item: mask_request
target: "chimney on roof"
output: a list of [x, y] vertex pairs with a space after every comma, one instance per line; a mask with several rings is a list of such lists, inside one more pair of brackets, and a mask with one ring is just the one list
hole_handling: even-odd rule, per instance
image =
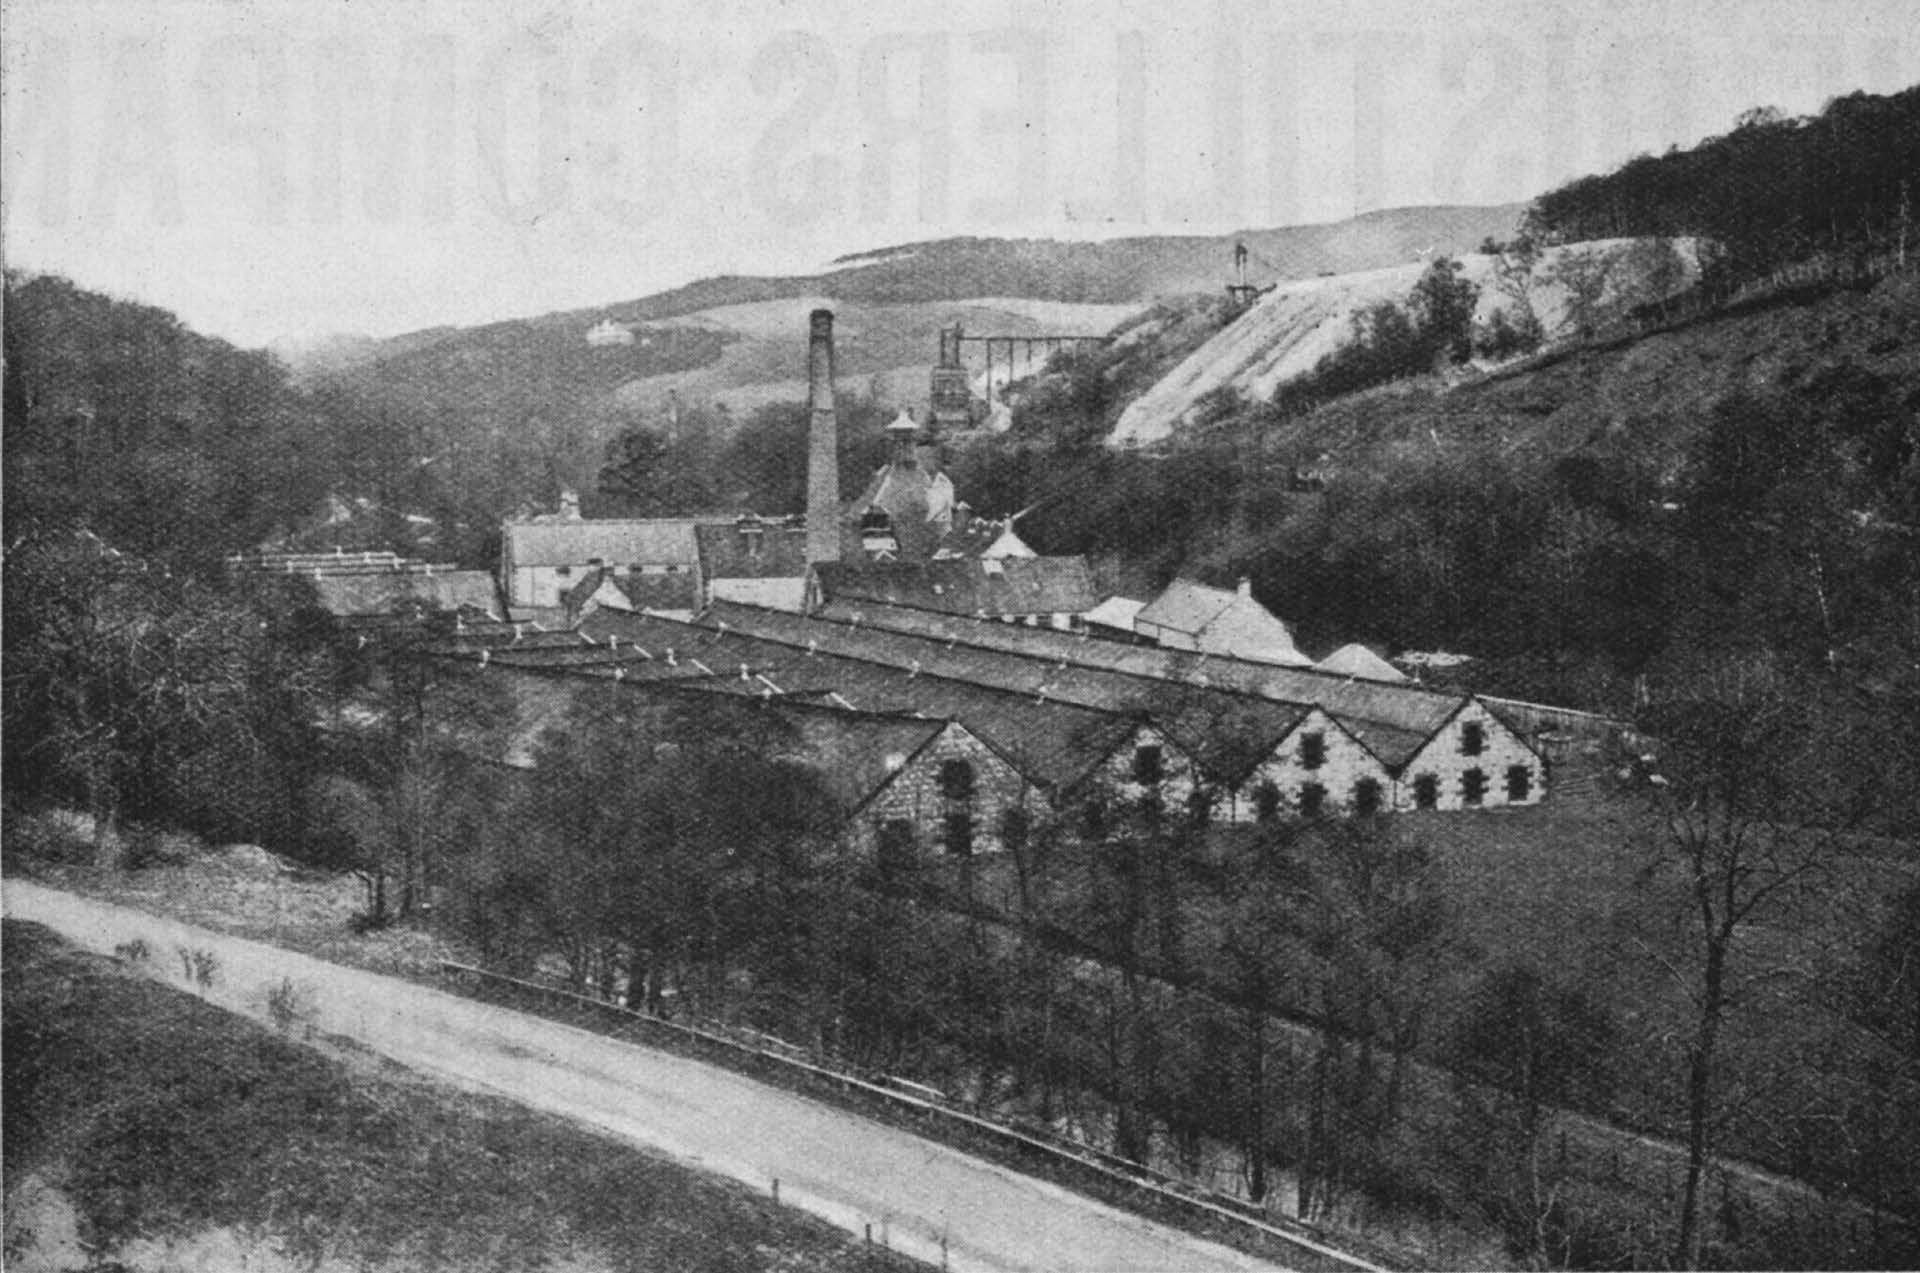
[[1242, 577], [1238, 580], [1237, 589], [1238, 595], [1243, 598], [1251, 599], [1251, 582], [1249, 577]]
[[818, 308], [811, 313], [808, 363], [810, 419], [808, 465], [807, 532], [807, 563], [837, 562], [840, 554], [840, 502], [838, 478], [837, 420], [833, 384], [832, 311]]
[[569, 487], [560, 492], [559, 516], [562, 521], [575, 522], [582, 520], [579, 492]]

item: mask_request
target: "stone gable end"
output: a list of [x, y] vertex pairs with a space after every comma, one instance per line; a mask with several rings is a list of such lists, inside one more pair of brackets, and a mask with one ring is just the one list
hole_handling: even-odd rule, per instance
[[[1169, 811], [1183, 811], [1202, 780], [1191, 757], [1152, 725], [1142, 725], [1131, 738], [1121, 743], [1095, 770], [1088, 787], [1099, 789], [1122, 805], [1134, 805], [1156, 789], [1164, 808]], [[1143, 748], [1159, 748], [1161, 779], [1150, 787], [1137, 779], [1138, 756]]]
[[[1372, 782], [1378, 810], [1385, 811], [1393, 798], [1393, 776], [1369, 750], [1317, 707], [1296, 725], [1217, 810], [1217, 815], [1235, 822], [1257, 821], [1261, 815], [1261, 790], [1270, 783], [1278, 795], [1278, 816], [1285, 817], [1303, 813], [1302, 793], [1312, 785], [1321, 788], [1322, 811], [1329, 813], [1359, 812], [1366, 782]], [[1314, 764], [1310, 739], [1316, 736], [1320, 739], [1318, 765]]]
[[[1470, 700], [1405, 764], [1394, 793], [1394, 809], [1411, 810], [1421, 807], [1420, 784], [1424, 776], [1434, 781], [1435, 801], [1431, 807], [1443, 810], [1537, 804], [1545, 794], [1545, 774], [1541, 758], [1479, 702]], [[1468, 797], [1468, 774], [1476, 770], [1484, 781], [1484, 788], [1477, 804]], [[1510, 787], [1510, 776], [1516, 769], [1525, 773], [1524, 793], [1516, 798]], [[1481, 747], [1476, 755], [1465, 750], [1472, 728], [1478, 727]]]
[[[1004, 851], [1002, 831], [1008, 809], [1032, 807], [1031, 784], [1010, 764], [961, 725], [950, 723], [897, 773], [860, 814], [856, 831], [859, 849], [868, 856], [876, 852], [883, 828], [891, 822], [911, 825], [914, 851], [921, 858], [947, 853], [948, 816], [965, 812], [971, 819], [971, 847], [974, 854]], [[962, 802], [949, 797], [943, 780], [948, 762], [968, 763], [972, 774], [972, 795]]]

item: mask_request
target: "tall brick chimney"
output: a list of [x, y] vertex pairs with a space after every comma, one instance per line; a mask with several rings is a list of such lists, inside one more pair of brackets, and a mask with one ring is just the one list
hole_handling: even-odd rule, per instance
[[818, 308], [811, 313], [808, 364], [810, 419], [808, 463], [808, 493], [806, 515], [808, 563], [838, 561], [840, 554], [840, 505], [838, 475], [837, 421], [833, 383], [832, 311]]

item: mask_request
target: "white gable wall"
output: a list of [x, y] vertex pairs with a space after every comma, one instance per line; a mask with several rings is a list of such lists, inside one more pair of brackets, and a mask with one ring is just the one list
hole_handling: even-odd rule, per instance
[[[1545, 773], [1541, 757], [1479, 702], [1470, 698], [1403, 767], [1394, 791], [1393, 809], [1410, 810], [1422, 807], [1419, 800], [1420, 779], [1424, 776], [1433, 778], [1436, 798], [1432, 807], [1444, 810], [1539, 803], [1545, 793]], [[1467, 775], [1476, 769], [1485, 781], [1485, 791], [1476, 805], [1467, 798]], [[1509, 792], [1510, 773], [1521, 769], [1526, 775], [1525, 794], [1517, 798]], [[1478, 726], [1482, 741], [1477, 755], [1465, 750], [1471, 726]]]
[[[1269, 782], [1279, 793], [1278, 815], [1283, 818], [1302, 814], [1302, 791], [1314, 784], [1323, 790], [1321, 811], [1326, 814], [1355, 812], [1357, 791], [1364, 780], [1376, 783], [1380, 812], [1389, 808], [1394, 798], [1394, 780], [1387, 768], [1348, 732], [1318, 707], [1312, 709], [1239, 786], [1216, 806], [1214, 817], [1223, 821], [1251, 822], [1259, 819], [1259, 792]], [[1321, 741], [1319, 764], [1312, 765], [1307, 738], [1317, 735]]]

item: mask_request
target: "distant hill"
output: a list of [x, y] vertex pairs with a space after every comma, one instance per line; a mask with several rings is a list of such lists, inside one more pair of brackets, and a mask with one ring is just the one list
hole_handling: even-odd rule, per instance
[[[522, 344], [559, 350], [580, 342], [596, 323], [665, 325], [667, 332], [692, 326], [720, 336], [702, 357], [713, 373], [674, 381], [684, 396], [745, 388], [747, 399], [762, 398], [796, 374], [805, 309], [816, 304], [855, 312], [884, 306], [884, 328], [914, 333], [911, 342], [877, 332], [841, 359], [844, 372], [856, 376], [932, 366], [934, 330], [955, 318], [979, 330], [1050, 331], [1064, 321], [1073, 333], [1098, 334], [1153, 299], [1185, 293], [1218, 291], [1231, 279], [1233, 246], [1243, 241], [1249, 249], [1248, 281], [1258, 284], [1402, 264], [1430, 251], [1458, 253], [1513, 231], [1523, 205], [1390, 209], [1335, 223], [1203, 236], [1146, 236], [1089, 242], [1023, 239], [959, 238], [889, 246], [841, 258], [820, 274], [804, 276], [725, 276], [701, 280], [643, 298], [468, 328], [439, 328], [369, 343], [343, 340], [316, 351], [311, 361], [299, 348], [282, 351], [298, 372], [352, 372], [372, 382], [404, 377], [426, 392], [441, 369], [468, 377], [461, 395], [485, 391], [486, 369], [469, 356]], [[689, 370], [678, 357], [661, 357], [655, 341], [598, 349], [584, 389], [604, 392], [625, 386], [629, 404], [664, 397], [665, 387], [643, 382]], [[1033, 311], [996, 304], [1005, 300], [1083, 307], [1071, 313]], [[853, 336], [855, 313], [847, 313], [842, 328]], [[958, 307], [960, 302], [990, 302], [982, 307]]]

